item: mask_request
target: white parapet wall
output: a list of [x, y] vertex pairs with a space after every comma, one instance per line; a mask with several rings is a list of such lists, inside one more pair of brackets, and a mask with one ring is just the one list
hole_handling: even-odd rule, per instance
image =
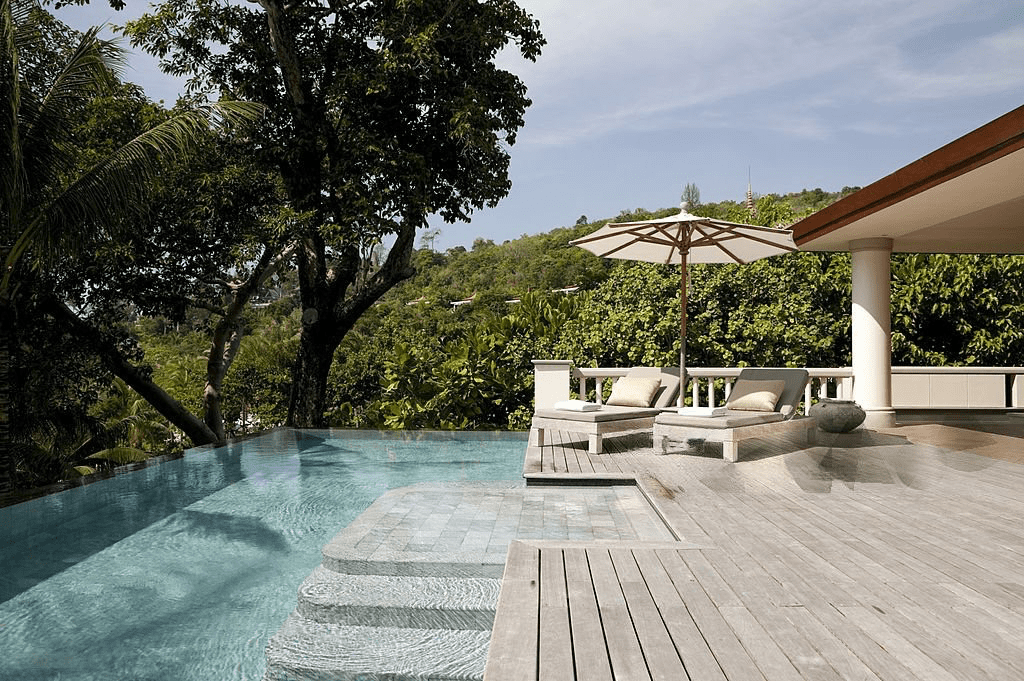
[[569, 399], [570, 389], [571, 361], [565, 360], [533, 360], [535, 371], [535, 409], [549, 408], [553, 407], [555, 403]]
[[[892, 386], [893, 404], [894, 408], [933, 409], [997, 409], [1022, 407], [1022, 382], [1023, 367], [892, 367]], [[1007, 380], [1011, 384], [1011, 400], [1007, 403]]]

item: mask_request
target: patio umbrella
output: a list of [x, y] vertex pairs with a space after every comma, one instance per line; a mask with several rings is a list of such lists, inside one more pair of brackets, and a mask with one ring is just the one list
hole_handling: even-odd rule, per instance
[[746, 263], [759, 259], [797, 250], [790, 230], [772, 228], [725, 221], [689, 214], [685, 202], [678, 215], [644, 221], [606, 224], [591, 234], [570, 242], [602, 257], [680, 265], [681, 278], [680, 293], [681, 314], [680, 329], [680, 387], [678, 405], [682, 407], [686, 375], [686, 316], [688, 263]]

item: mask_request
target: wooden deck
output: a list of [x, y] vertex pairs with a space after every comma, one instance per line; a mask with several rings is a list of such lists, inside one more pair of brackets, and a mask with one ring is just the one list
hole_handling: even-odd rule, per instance
[[485, 680], [553, 679], [904, 680], [1002, 680], [1024, 678], [1024, 465], [1024, 418], [992, 424], [920, 426], [844, 436], [822, 436], [813, 448], [782, 440], [753, 442], [734, 465], [708, 455], [653, 455], [648, 435], [608, 438], [608, 453], [591, 457], [565, 433], [552, 446], [528, 451], [524, 468], [531, 482], [584, 482], [603, 477], [635, 478], [681, 541], [676, 544], [559, 544], [551, 542], [514, 543], [509, 552]]

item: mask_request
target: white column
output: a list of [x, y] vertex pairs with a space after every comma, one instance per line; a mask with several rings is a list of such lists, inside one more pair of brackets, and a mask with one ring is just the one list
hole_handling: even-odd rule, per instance
[[874, 238], [851, 241], [850, 246], [852, 257], [852, 342], [853, 398], [866, 411], [865, 428], [891, 427], [895, 424], [895, 412], [892, 406], [891, 373], [891, 306], [890, 288], [892, 240], [887, 238]]

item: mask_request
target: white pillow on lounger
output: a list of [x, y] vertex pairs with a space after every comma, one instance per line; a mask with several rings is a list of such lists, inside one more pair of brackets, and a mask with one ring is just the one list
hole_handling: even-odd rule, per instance
[[613, 384], [612, 393], [607, 401], [607, 405], [620, 406], [645, 407], [650, 406], [657, 391], [661, 386], [660, 378], [631, 377], [627, 376], [619, 379]]
[[785, 385], [785, 380], [762, 380], [738, 379], [735, 383], [726, 404], [727, 408], [736, 410], [773, 412]]

